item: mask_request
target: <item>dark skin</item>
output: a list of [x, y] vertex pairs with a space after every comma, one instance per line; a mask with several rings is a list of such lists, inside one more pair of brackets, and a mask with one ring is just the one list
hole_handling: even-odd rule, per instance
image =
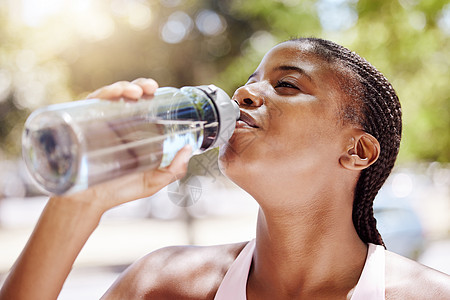
[[[247, 284], [247, 299], [349, 299], [357, 283], [366, 259], [367, 245], [360, 240], [352, 223], [352, 207], [354, 192], [359, 173], [377, 160], [380, 150], [379, 142], [356, 125], [346, 124], [340, 119], [340, 106], [350, 99], [340, 90], [337, 78], [345, 71], [320, 59], [310, 52], [309, 45], [295, 42], [285, 42], [270, 50], [247, 83], [236, 91], [233, 97], [240, 104], [244, 122], [239, 121], [228, 146], [220, 150], [220, 167], [227, 176], [253, 196], [260, 206], [257, 223], [256, 246]], [[41, 223], [35, 231], [0, 295], [23, 297], [39, 294], [48, 289], [52, 289], [45, 299], [55, 298], [68, 273], [67, 268], [55, 271], [55, 265], [71, 266], [78, 252], [72, 248], [81, 247], [95, 228], [102, 213], [111, 207], [145, 194], [151, 194], [171, 180], [169, 175], [182, 174], [185, 169], [182, 152], [171, 166], [160, 174], [148, 174], [143, 178], [157, 178], [157, 184], [144, 188], [141, 180], [137, 183], [130, 178], [120, 196], [113, 193], [104, 196], [105, 190], [117, 191], [117, 182], [63, 199], [50, 200], [51, 206], [44, 212]], [[246, 243], [204, 247], [167, 247], [151, 253], [128, 268], [105, 294], [103, 299], [213, 299], [226, 272]], [[450, 297], [448, 276], [386, 250], [386, 299], [444, 299]], [[49, 236], [40, 233], [45, 230], [55, 230], [56, 223], [69, 219], [74, 210], [84, 214], [86, 228], [70, 230], [56, 234], [62, 241], [69, 235], [77, 242], [66, 250], [69, 254], [54, 257], [40, 258], [38, 264], [35, 249], [44, 246], [51, 252]], [[133, 83], [121, 83], [98, 90], [94, 96], [104, 98], [125, 96], [132, 99], [155, 92], [150, 80], [141, 79]], [[36, 290], [19, 291], [21, 286], [39, 281]], [[55, 275], [42, 279], [39, 275], [48, 271]], [[132, 194], [136, 187], [141, 194]], [[48, 221], [53, 224], [43, 229]]]
[[[248, 284], [248, 299], [263, 299], [323, 296], [339, 295], [343, 299], [355, 285], [364, 264], [367, 248], [359, 238], [353, 226], [351, 217], [353, 193], [359, 172], [352, 163], [343, 166], [340, 162], [342, 156], [349, 157], [348, 149], [354, 146], [355, 140], [366, 135], [361, 129], [342, 125], [339, 116], [340, 101], [345, 101], [333, 79], [336, 72], [328, 67], [326, 63], [310, 54], [305, 46], [295, 43], [284, 43], [274, 48], [267, 54], [246, 85], [235, 93], [235, 97], [245, 104], [244, 100], [250, 98], [253, 102], [243, 106], [262, 126], [257, 131], [259, 135], [241, 155], [230, 157], [228, 149], [224, 149], [221, 164], [226, 174], [254, 197], [260, 205], [257, 230], [257, 241], [253, 265]], [[378, 155], [378, 144], [372, 144], [365, 150], [375, 157], [364, 162], [367, 167]], [[242, 129], [242, 135], [236, 134], [230, 145], [253, 129]], [[328, 290], [323, 290], [323, 282], [327, 282]], [[344, 253], [353, 253], [352, 258]], [[247, 172], [242, 172], [241, 164]], [[267, 174], [270, 168], [270, 176], [260, 174]]]

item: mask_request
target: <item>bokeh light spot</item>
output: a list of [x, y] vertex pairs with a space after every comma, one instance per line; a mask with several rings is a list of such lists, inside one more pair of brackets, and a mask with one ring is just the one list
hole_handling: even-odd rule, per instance
[[250, 44], [252, 48], [258, 52], [263, 53], [267, 52], [267, 51], [273, 47], [276, 42], [274, 37], [269, 32], [265, 31], [256, 31], [250, 38]]
[[218, 35], [224, 32], [226, 28], [226, 23], [225, 19], [215, 12], [211, 10], [203, 10], [196, 16], [196, 25], [199, 31], [203, 34], [209, 36], [213, 36]]
[[193, 25], [192, 19], [185, 13], [181, 11], [177, 11], [170, 15], [167, 21], [163, 26], [160, 31], [161, 37], [166, 43], [175, 44], [179, 43], [184, 40], [192, 29]]
[[393, 179], [392, 182], [392, 191], [395, 196], [401, 198], [406, 197], [410, 195], [413, 189], [413, 183], [411, 178], [408, 174], [402, 173], [398, 173], [400, 174], [395, 174]]
[[358, 14], [354, 5], [358, 0], [318, 0], [316, 3], [316, 7], [319, 18], [322, 28], [326, 31], [341, 31], [346, 30], [354, 26], [358, 19]]
[[438, 26], [444, 34], [449, 35], [450, 35], [450, 4], [447, 4], [441, 11], [440, 15], [437, 22]]
[[412, 28], [417, 29], [415, 30], [421, 31], [425, 28], [426, 24], [426, 17], [424, 13], [420, 11], [414, 11], [416, 12], [412, 12], [409, 17], [409, 22]]

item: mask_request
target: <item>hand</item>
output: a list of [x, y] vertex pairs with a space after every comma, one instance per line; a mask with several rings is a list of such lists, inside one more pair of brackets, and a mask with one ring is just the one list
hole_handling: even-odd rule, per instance
[[98, 89], [92, 93], [88, 95], [87, 99], [97, 98], [101, 99], [116, 100], [121, 98], [125, 98], [126, 100], [135, 101], [141, 98], [151, 98], [158, 87], [158, 83], [152, 79], [140, 78], [131, 82], [125, 81], [120, 81], [104, 87]]
[[[158, 191], [165, 186], [174, 181], [183, 177], [187, 170], [187, 164], [191, 155], [192, 150], [190, 146], [186, 146], [179, 151], [170, 165], [164, 168], [139, 173], [135, 173], [118, 178], [104, 183], [98, 184], [84, 191], [69, 195], [54, 198], [64, 198], [65, 202], [68, 198], [73, 200], [87, 203], [91, 205], [94, 203], [101, 213], [115, 206], [134, 200], [150, 196]], [[95, 98], [111, 100], [125, 99], [128, 101], [135, 101], [141, 98], [151, 98], [158, 87], [157, 83], [151, 79], [140, 78], [130, 82], [122, 81], [100, 88], [89, 95], [88, 98]]]

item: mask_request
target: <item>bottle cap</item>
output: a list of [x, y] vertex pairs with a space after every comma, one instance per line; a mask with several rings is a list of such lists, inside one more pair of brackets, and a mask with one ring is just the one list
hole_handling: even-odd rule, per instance
[[236, 101], [232, 101], [226, 92], [216, 86], [211, 84], [211, 85], [196, 86], [196, 88], [200, 89], [206, 93], [213, 101], [216, 106], [218, 112], [220, 125], [219, 126], [219, 132], [217, 137], [214, 142], [209, 148], [219, 147], [226, 144], [231, 137], [235, 129], [236, 123], [240, 116], [240, 112], [238, 104]]

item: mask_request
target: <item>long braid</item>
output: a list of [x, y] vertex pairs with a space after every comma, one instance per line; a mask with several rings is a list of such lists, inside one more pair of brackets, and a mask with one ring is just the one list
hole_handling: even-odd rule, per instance
[[360, 97], [350, 104], [351, 112], [359, 110], [360, 114], [354, 116], [354, 120], [362, 120], [361, 125], [365, 131], [371, 134], [379, 141], [381, 150], [378, 160], [368, 168], [362, 171], [356, 186], [353, 207], [353, 223], [358, 234], [363, 241], [384, 245], [383, 241], [376, 227], [376, 220], [373, 214], [373, 200], [389, 175], [394, 165], [399, 149], [402, 128], [401, 119], [401, 109], [398, 97], [390, 83], [379, 71], [363, 58], [346, 48], [329, 41], [315, 38], [304, 38], [292, 40], [311, 43], [313, 47], [312, 51], [324, 59], [342, 64], [351, 70], [356, 76], [361, 88]]

